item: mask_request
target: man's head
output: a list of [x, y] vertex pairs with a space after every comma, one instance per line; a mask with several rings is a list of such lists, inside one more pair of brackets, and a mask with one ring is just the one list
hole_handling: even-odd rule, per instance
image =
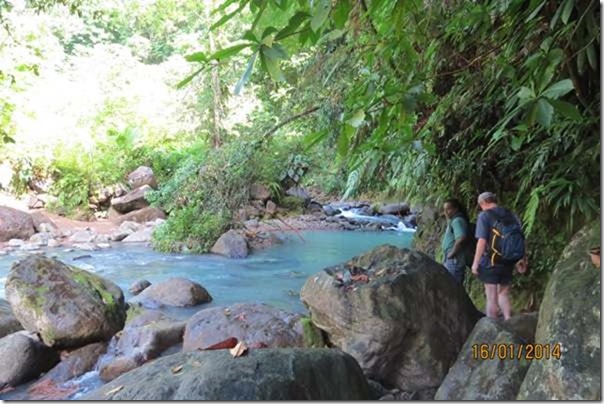
[[456, 199], [452, 198], [445, 200], [443, 207], [444, 213], [448, 220], [449, 219], [450, 219], [457, 213], [461, 210], [461, 206], [460, 202]]
[[494, 207], [497, 206], [497, 198], [495, 194], [489, 191], [481, 193], [478, 197], [478, 204], [483, 211]]

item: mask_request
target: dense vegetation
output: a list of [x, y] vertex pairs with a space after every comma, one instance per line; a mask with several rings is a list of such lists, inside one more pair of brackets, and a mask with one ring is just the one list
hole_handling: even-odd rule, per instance
[[[9, 159], [15, 175], [10, 185], [14, 191], [25, 191], [33, 177], [53, 178], [53, 191], [58, 197], [57, 205], [68, 212], [87, 209], [88, 199], [99, 187], [122, 180], [125, 172], [143, 162], [153, 167], [164, 186], [154, 195], [154, 202], [171, 213], [168, 223], [155, 237], [157, 248], [203, 251], [233, 222], [233, 213], [245, 202], [249, 184], [257, 179], [269, 185], [278, 199], [285, 187], [300, 182], [345, 198], [405, 199], [420, 205], [439, 205], [446, 197], [457, 196], [473, 209], [478, 192], [492, 190], [522, 217], [529, 239], [532, 273], [515, 281], [521, 290], [540, 291], [566, 240], [586, 221], [599, 220], [600, 178], [600, 50], [599, 3], [583, 0], [507, 0], [430, 2], [415, 0], [228, 0], [222, 1], [158, 0], [154, 2], [32, 2], [20, 9], [0, 0], [4, 30], [9, 39], [1, 42], [1, 57], [3, 159]], [[70, 82], [85, 82], [93, 76], [101, 83], [86, 93], [94, 103], [82, 104], [82, 98], [65, 96]], [[30, 115], [49, 106], [71, 118], [59, 128], [39, 118], [35, 127]], [[67, 135], [80, 140], [68, 146], [60, 142]], [[426, 223], [422, 239], [438, 228]], [[45, 140], [37, 149], [32, 146], [36, 134]], [[47, 94], [61, 93], [61, 102]]]

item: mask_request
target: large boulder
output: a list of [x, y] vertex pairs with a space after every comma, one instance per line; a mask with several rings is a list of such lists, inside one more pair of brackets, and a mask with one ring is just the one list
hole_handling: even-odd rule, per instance
[[10, 306], [8, 302], [4, 299], [0, 299], [0, 338], [23, 329], [21, 325], [14, 315]]
[[129, 221], [139, 223], [143, 223], [153, 221], [157, 219], [165, 219], [166, 217], [165, 213], [160, 209], [153, 207], [146, 207], [141, 209], [133, 211], [121, 216], [116, 217], [112, 220], [117, 224], [120, 225], [124, 222]]
[[0, 206], [0, 242], [4, 242], [14, 238], [26, 240], [30, 238], [35, 232], [34, 223], [32, 218], [28, 213], [12, 208], [4, 206]]
[[311, 197], [307, 190], [300, 186], [293, 186], [286, 190], [286, 195], [296, 197], [302, 199], [307, 204], [309, 200], [310, 202]]
[[[526, 340], [515, 335], [505, 322], [501, 322], [484, 316], [477, 324], [463, 347], [459, 356], [436, 393], [435, 400], [503, 400], [510, 401], [515, 399], [530, 362], [518, 358], [520, 344], [526, 344]], [[492, 347], [496, 347], [494, 357], [490, 356]], [[487, 357], [481, 357], [483, 349]]]
[[[122, 374], [140, 366], [150, 360], [156, 358], [167, 349], [181, 342], [186, 322], [179, 322], [158, 311], [152, 311], [142, 310], [142, 312], [131, 314], [131, 319], [123, 330], [112, 338], [107, 352], [98, 362], [99, 373], [102, 380], [106, 382], [114, 379]], [[130, 310], [140, 311], [135, 308]]]
[[588, 251], [595, 246], [601, 246], [599, 219], [595, 224], [590, 225], [580, 231], [563, 251], [549, 279], [540, 309], [535, 339], [535, 343], [549, 348], [550, 354], [559, 353], [559, 357], [532, 361], [517, 398], [523, 400], [601, 400], [601, 271], [592, 264]]
[[128, 183], [132, 189], [138, 188], [147, 185], [154, 189], [157, 189], [157, 182], [153, 171], [150, 167], [144, 166], [139, 166], [138, 168], [129, 174], [128, 173], [127, 179]]
[[125, 195], [111, 200], [111, 206], [118, 212], [124, 214], [136, 210], [144, 208], [149, 206], [148, 202], [145, 198], [146, 193], [153, 189], [148, 185], [144, 185], [131, 191]]
[[145, 227], [140, 230], [134, 232], [134, 233], [130, 234], [121, 241], [127, 243], [147, 243], [151, 241], [154, 230], [154, 227]]
[[42, 373], [52, 368], [59, 360], [59, 355], [54, 351], [40, 342], [36, 335], [23, 330], [4, 337], [0, 339], [0, 356], [2, 364], [0, 367], [0, 390], [8, 386], [16, 386], [33, 379]]
[[281, 347], [304, 347], [304, 342], [301, 315], [285, 311], [266, 304], [250, 303], [242, 303], [228, 306], [213, 307], [199, 311], [187, 322], [183, 340], [183, 351], [189, 351], [207, 348], [233, 337], [240, 341], [244, 341], [248, 346], [264, 346], [272, 348]]
[[212, 298], [208, 291], [200, 284], [184, 278], [174, 277], [152, 285], [143, 290], [142, 292], [130, 300], [130, 304], [140, 304], [146, 307], [174, 306], [179, 307], [193, 306], [212, 301]]
[[211, 249], [211, 252], [231, 258], [239, 259], [247, 257], [248, 253], [248, 248], [246, 240], [243, 236], [234, 230], [230, 230], [223, 234], [216, 242]]
[[389, 214], [392, 215], [397, 215], [404, 216], [410, 214], [410, 208], [408, 204], [404, 202], [396, 203], [386, 204], [379, 207], [378, 212], [383, 215]]
[[67, 265], [55, 259], [37, 255], [23, 259], [13, 264], [7, 278], [5, 288], [7, 298], [16, 317], [26, 330], [39, 333], [44, 343], [50, 346], [64, 348], [82, 346], [92, 342], [107, 340], [123, 327], [126, 315], [123, 293], [117, 285], [92, 273]]
[[363, 400], [370, 398], [367, 382], [354, 358], [340, 350], [323, 348], [318, 349], [278, 348], [274, 349], [251, 349], [248, 354], [235, 358], [226, 350], [184, 352], [160, 358], [125, 374], [97, 390], [82, 397], [85, 400], [203, 400]]
[[70, 351], [63, 351], [61, 354], [62, 360], [54, 367], [42, 377], [30, 386], [27, 391], [29, 400], [66, 400], [71, 395], [76, 392], [78, 388], [78, 384], [73, 382], [73, 379], [93, 369], [99, 357], [106, 351], [107, 345], [104, 341], [87, 345], [81, 348]]
[[33, 221], [34, 229], [35, 227], [36, 232], [57, 232], [58, 228], [52, 219], [48, 218], [44, 213], [38, 211], [31, 213], [31, 217]]
[[405, 391], [415, 391], [439, 386], [481, 314], [477, 311], [463, 289], [450, 275], [445, 268], [421, 253], [388, 245], [383, 245], [340, 265], [328, 268], [308, 279], [302, 289], [300, 298], [309, 308], [313, 323], [325, 332], [330, 342], [355, 357], [368, 377], [385, 385], [394, 386]]

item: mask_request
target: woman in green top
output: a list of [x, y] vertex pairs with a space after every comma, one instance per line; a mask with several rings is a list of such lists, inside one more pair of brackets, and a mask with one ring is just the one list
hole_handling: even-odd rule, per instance
[[447, 226], [442, 239], [442, 247], [444, 259], [443, 265], [460, 284], [463, 285], [466, 264], [466, 260], [464, 254], [464, 243], [468, 238], [469, 219], [466, 211], [462, 204], [455, 198], [445, 200], [443, 208], [447, 221]]

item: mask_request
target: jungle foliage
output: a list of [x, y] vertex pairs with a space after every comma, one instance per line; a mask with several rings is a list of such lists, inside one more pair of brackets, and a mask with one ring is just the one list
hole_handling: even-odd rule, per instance
[[188, 59], [203, 66], [212, 60], [223, 64], [236, 55], [243, 55], [249, 60], [236, 85], [238, 91], [247, 84], [256, 65], [272, 79], [270, 90], [290, 95], [281, 107], [285, 112], [319, 107], [306, 139], [308, 146], [323, 143], [332, 144], [349, 177], [344, 190], [348, 198], [361, 192], [378, 191], [385, 197], [400, 196], [421, 203], [438, 203], [452, 194], [474, 208], [477, 193], [488, 189], [497, 193], [505, 204], [521, 215], [529, 238], [533, 274], [522, 282], [542, 282], [569, 236], [587, 220], [599, 220], [600, 178], [599, 172], [600, 150], [599, 118], [600, 104], [600, 8], [598, 2], [585, 0], [510, 0], [429, 2], [416, 0], [226, 0], [215, 12], [214, 30], [237, 15], [250, 15], [251, 21], [237, 41], [212, 54], [194, 53]]

